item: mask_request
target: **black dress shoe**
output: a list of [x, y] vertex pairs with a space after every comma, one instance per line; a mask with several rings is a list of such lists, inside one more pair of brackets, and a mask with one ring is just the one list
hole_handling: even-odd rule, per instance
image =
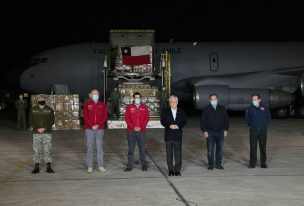
[[174, 176], [174, 172], [173, 171], [169, 171], [169, 176]]
[[209, 170], [213, 170], [213, 166], [209, 166], [208, 169]]
[[262, 163], [261, 168], [268, 168], [268, 165], [267, 164], [263, 164]]
[[179, 172], [175, 172], [175, 176], [181, 176], [181, 173]]
[[255, 168], [255, 165], [249, 165], [248, 168]]
[[147, 166], [143, 166], [142, 169], [142, 171], [147, 171]]
[[133, 169], [128, 167], [124, 169], [124, 172], [128, 172], [133, 171], [131, 170]]
[[217, 164], [216, 169], [224, 170], [224, 167], [222, 165], [218, 165]]

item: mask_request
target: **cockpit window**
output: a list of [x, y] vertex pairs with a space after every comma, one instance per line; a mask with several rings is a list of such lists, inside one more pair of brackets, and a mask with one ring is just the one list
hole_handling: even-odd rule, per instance
[[40, 61], [40, 63], [46, 63], [47, 62], [47, 58], [41, 58]]
[[33, 58], [31, 62], [31, 65], [37, 65], [39, 61], [39, 58]]
[[36, 64], [46, 63], [48, 60], [48, 58], [33, 58], [30, 63], [31, 66], [38, 65]]

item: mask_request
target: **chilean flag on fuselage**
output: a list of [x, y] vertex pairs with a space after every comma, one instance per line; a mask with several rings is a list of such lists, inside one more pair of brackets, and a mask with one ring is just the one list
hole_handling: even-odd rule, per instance
[[128, 65], [135, 65], [150, 64], [150, 52], [151, 46], [139, 46], [137, 47], [123, 47], [121, 48], [122, 52], [122, 58], [123, 64]]

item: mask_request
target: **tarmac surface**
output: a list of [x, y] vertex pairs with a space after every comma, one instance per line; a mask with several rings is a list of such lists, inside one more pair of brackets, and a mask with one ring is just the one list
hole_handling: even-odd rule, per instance
[[225, 140], [223, 156], [224, 170], [207, 171], [206, 143], [199, 129], [199, 117], [192, 117], [184, 130], [183, 143], [183, 163], [181, 177], [167, 177], [167, 170], [163, 137], [163, 129], [150, 129], [147, 134], [148, 138], [146, 147], [149, 166], [147, 172], [141, 171], [141, 167], [138, 161], [138, 149], [136, 148], [135, 165], [133, 171], [127, 173], [123, 171], [126, 166], [127, 158], [127, 143], [125, 130], [106, 130], [104, 138], [105, 164], [107, 172], [103, 174], [95, 171], [91, 174], [86, 173], [86, 145], [85, 136], [83, 130], [65, 131], [55, 131], [53, 135], [52, 166], [56, 173], [52, 174], [46, 173], [44, 163], [39, 174], [34, 175], [30, 173], [33, 168], [32, 132], [28, 131], [17, 130], [13, 120], [4, 119], [0, 121], [0, 205], [103, 205], [123, 206], [130, 205], [134, 206], [157, 205], [203, 205], [214, 206], [219, 205], [234, 206], [238, 205], [245, 206], [286, 206], [304, 205], [304, 120], [296, 119], [273, 120], [269, 126], [267, 148], [269, 169], [263, 169], [258, 165], [253, 169], [248, 169], [249, 151], [249, 144], [248, 129], [242, 117], [231, 117], [229, 136]]

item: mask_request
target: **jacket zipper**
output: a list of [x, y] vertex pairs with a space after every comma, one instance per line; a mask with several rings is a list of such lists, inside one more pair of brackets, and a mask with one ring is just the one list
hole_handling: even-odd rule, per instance
[[40, 127], [42, 127], [42, 110], [44, 109], [41, 109], [40, 119], [40, 121], [41, 119], [40, 124], [41, 122]]
[[139, 111], [139, 109], [140, 105], [137, 109], [137, 127], [139, 127], [139, 119], [138, 117], [139, 113], [138, 115]]
[[95, 126], [96, 124], [96, 105], [94, 105], [94, 109], [95, 121]]

